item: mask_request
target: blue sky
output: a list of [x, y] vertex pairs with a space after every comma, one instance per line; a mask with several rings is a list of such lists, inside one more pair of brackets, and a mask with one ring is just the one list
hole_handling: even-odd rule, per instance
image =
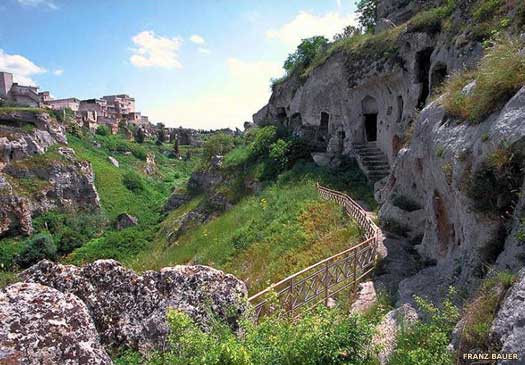
[[116, 93], [128, 93], [137, 99], [137, 108], [156, 122], [162, 122], [170, 126], [182, 125], [197, 128], [214, 128], [239, 126], [268, 101], [270, 78], [282, 75], [282, 64], [288, 53], [294, 50], [300, 39], [318, 34], [330, 37], [346, 25], [355, 23], [353, 13], [355, 9], [353, 0], [254, 1], [242, 0], [13, 0], [0, 0], [0, 70], [12, 71], [20, 83], [35, 83], [58, 98], [75, 96], [81, 99]]

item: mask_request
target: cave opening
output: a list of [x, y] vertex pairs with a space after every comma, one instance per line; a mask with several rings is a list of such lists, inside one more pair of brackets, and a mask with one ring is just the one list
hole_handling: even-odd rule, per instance
[[420, 94], [418, 100], [418, 108], [422, 109], [425, 104], [430, 92], [429, 83], [429, 77], [431, 62], [431, 55], [433, 51], [433, 48], [428, 48], [423, 50], [416, 53], [416, 60], [415, 71], [417, 79], [417, 82], [421, 84], [421, 89]]
[[448, 75], [447, 65], [439, 63], [435, 66], [432, 71], [430, 80], [431, 82], [431, 90], [434, 91], [443, 84]]
[[329, 114], [325, 112], [321, 112], [321, 116], [319, 129], [318, 138], [321, 142], [326, 142], [327, 134], [328, 136], [329, 126], [329, 118], [330, 118]]
[[371, 113], [369, 114], [364, 114], [365, 122], [365, 127], [366, 137], [368, 142], [372, 142], [377, 140], [377, 113]]

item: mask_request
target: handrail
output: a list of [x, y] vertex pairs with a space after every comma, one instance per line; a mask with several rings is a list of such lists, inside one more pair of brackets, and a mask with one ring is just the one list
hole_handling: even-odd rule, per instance
[[304, 307], [313, 302], [317, 304], [323, 301], [327, 302], [330, 297], [352, 285], [356, 288], [357, 283], [373, 269], [377, 258], [377, 248], [381, 234], [380, 230], [363, 208], [348, 195], [322, 186], [317, 183], [316, 188], [322, 198], [335, 201], [344, 208], [346, 213], [353, 218], [364, 232], [364, 241], [297, 272], [259, 292], [248, 299], [251, 304], [255, 306], [255, 314], [257, 318], [273, 309], [269, 299], [264, 297], [270, 293], [275, 292], [278, 301], [285, 310], [293, 315], [295, 310]]

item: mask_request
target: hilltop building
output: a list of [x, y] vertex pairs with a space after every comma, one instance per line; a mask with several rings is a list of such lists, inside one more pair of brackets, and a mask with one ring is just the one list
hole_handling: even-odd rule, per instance
[[13, 74], [6, 72], [0, 72], [0, 99], [6, 100], [23, 106], [38, 107], [44, 107], [44, 102], [51, 99], [49, 92], [39, 92], [37, 86], [24, 86], [17, 83], [13, 82]]

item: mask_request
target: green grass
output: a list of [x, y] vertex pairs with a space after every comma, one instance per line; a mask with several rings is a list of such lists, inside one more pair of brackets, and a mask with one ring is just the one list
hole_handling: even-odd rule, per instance
[[43, 108], [23, 107], [0, 107], [0, 114], [4, 113], [19, 112], [23, 112], [43, 113], [48, 113], [51, 111], [48, 109]]
[[[446, 83], [444, 89], [445, 94], [443, 105], [449, 114], [463, 120], [467, 120], [474, 123], [480, 122], [491, 113], [497, 110], [525, 84], [525, 55], [520, 51], [523, 46], [521, 41], [516, 38], [505, 37], [499, 39], [493, 47], [487, 50], [487, 54], [482, 60], [477, 69], [457, 74], [450, 78]], [[463, 88], [473, 80], [477, 81], [473, 91], [469, 95], [463, 94]]]
[[[344, 249], [360, 241], [360, 233], [357, 227], [346, 218], [338, 205], [320, 200], [315, 187], [315, 182], [322, 179], [324, 171], [310, 165], [306, 167], [301, 165], [281, 175], [277, 182], [268, 186], [258, 195], [245, 197], [231, 209], [208, 223], [199, 226], [185, 233], [175, 242], [168, 242], [167, 237], [178, 228], [180, 217], [190, 209], [187, 205], [171, 213], [163, 223], [155, 238], [154, 249], [139, 255], [128, 263], [137, 270], [157, 269], [176, 264], [193, 263], [204, 264], [219, 268], [236, 275], [247, 282], [251, 292], [256, 291], [275, 281]], [[198, 199], [189, 204], [195, 207], [198, 203]]]

